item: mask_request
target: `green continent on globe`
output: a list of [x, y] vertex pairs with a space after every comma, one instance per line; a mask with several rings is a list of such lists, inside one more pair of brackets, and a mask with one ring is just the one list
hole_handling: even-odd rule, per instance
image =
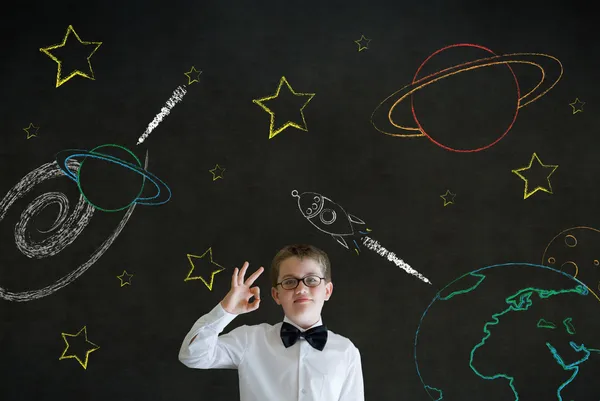
[[[546, 299], [560, 294], [573, 293], [585, 296], [588, 292], [586, 288], [580, 284], [572, 288], [557, 290], [551, 290], [536, 288], [525, 288], [506, 298], [506, 302], [509, 306], [501, 312], [492, 315], [492, 320], [485, 323], [483, 330], [485, 334], [481, 341], [471, 350], [469, 364], [472, 370], [480, 377], [487, 380], [491, 380], [502, 378], [507, 379], [515, 397], [515, 401], [519, 400], [518, 392], [514, 384], [514, 377], [504, 373], [497, 373], [493, 375], [485, 375], [479, 372], [473, 363], [474, 354], [478, 349], [484, 345], [491, 335], [489, 330], [489, 326], [497, 325], [500, 321], [499, 318], [511, 312], [522, 311], [529, 309], [533, 304], [533, 299], [536, 295], [541, 299]], [[572, 370], [573, 373], [569, 379], [560, 385], [557, 391], [557, 398], [562, 401], [561, 391], [565, 387], [574, 379], [579, 370], [578, 365], [588, 359], [590, 352], [583, 344], [579, 346], [572, 342], [569, 344], [577, 352], [583, 352], [585, 355], [578, 360], [570, 364], [565, 364], [555, 348], [551, 344], [546, 343], [558, 364], [565, 370]], [[551, 329], [557, 327], [550, 322], [546, 322]], [[565, 326], [572, 328], [573, 326], [567, 326], [570, 318], [564, 320]], [[570, 330], [568, 334], [573, 334]], [[537, 323], [539, 328], [540, 322]]]
[[[593, 318], [582, 321], [580, 303], [587, 306], [590, 291], [585, 284], [572, 276], [547, 266], [524, 263], [507, 263], [482, 268], [458, 277], [438, 292], [422, 315], [415, 337], [415, 361], [418, 374], [427, 393], [433, 401], [450, 400], [461, 400], [471, 396], [475, 399], [487, 399], [485, 386], [469, 381], [473, 373], [480, 379], [497, 382], [488, 386], [495, 400], [515, 399], [514, 401], [536, 400], [543, 392], [545, 399], [563, 401], [562, 391], [577, 377], [581, 366], [593, 354], [600, 355], [600, 350], [591, 348], [589, 342], [593, 342]], [[428, 348], [424, 353], [427, 364], [431, 377], [425, 381], [417, 356], [417, 348]], [[569, 393], [582, 389], [586, 380], [585, 375], [569, 388]], [[431, 329], [445, 336], [444, 341], [432, 342]], [[544, 369], [550, 369], [554, 372], [538, 383], [537, 378], [544, 374]], [[451, 364], [459, 358], [465, 361], [462, 369]], [[497, 392], [507, 382], [511, 391]], [[509, 351], [512, 344], [521, 348], [514, 353]], [[578, 342], [570, 340], [575, 338], [577, 325], [580, 338]], [[574, 326], [570, 310], [577, 314]], [[439, 321], [444, 323], [444, 330], [439, 332]], [[564, 401], [574, 398], [565, 396]], [[420, 335], [425, 331], [431, 334]], [[472, 395], [470, 388], [476, 391]], [[527, 331], [521, 332], [520, 327]]]

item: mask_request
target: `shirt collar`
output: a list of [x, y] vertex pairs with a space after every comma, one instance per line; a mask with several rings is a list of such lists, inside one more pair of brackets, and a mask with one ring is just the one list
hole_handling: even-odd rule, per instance
[[313, 325], [307, 329], [306, 330], [302, 328], [293, 322], [286, 316], [285, 315], [283, 321], [288, 323], [291, 324], [297, 328], [302, 332], [303, 332], [309, 329], [322, 325], [322, 318], [320, 317], [318, 321]]

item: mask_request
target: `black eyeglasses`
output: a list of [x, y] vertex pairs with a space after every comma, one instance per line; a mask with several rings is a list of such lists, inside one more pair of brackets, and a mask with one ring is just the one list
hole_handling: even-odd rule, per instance
[[301, 280], [307, 287], [315, 287], [319, 286], [324, 277], [320, 277], [315, 275], [310, 275], [301, 279], [293, 278], [288, 278], [277, 284], [277, 285], [281, 285], [283, 289], [290, 290], [297, 288]]

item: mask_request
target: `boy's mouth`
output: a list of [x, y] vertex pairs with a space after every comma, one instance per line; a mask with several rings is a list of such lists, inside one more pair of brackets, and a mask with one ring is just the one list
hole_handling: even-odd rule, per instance
[[306, 298], [302, 298], [295, 300], [294, 303], [299, 303], [312, 301], [310, 299]]

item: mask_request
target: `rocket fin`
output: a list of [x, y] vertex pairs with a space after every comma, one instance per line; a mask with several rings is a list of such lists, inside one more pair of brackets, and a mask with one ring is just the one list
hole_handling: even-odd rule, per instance
[[354, 223], [360, 224], [364, 224], [366, 223], [357, 217], [351, 214], [348, 214], [349, 220]]
[[342, 236], [332, 234], [332, 236], [336, 241], [342, 245], [347, 249], [349, 249], [349, 248], [345, 240]]

